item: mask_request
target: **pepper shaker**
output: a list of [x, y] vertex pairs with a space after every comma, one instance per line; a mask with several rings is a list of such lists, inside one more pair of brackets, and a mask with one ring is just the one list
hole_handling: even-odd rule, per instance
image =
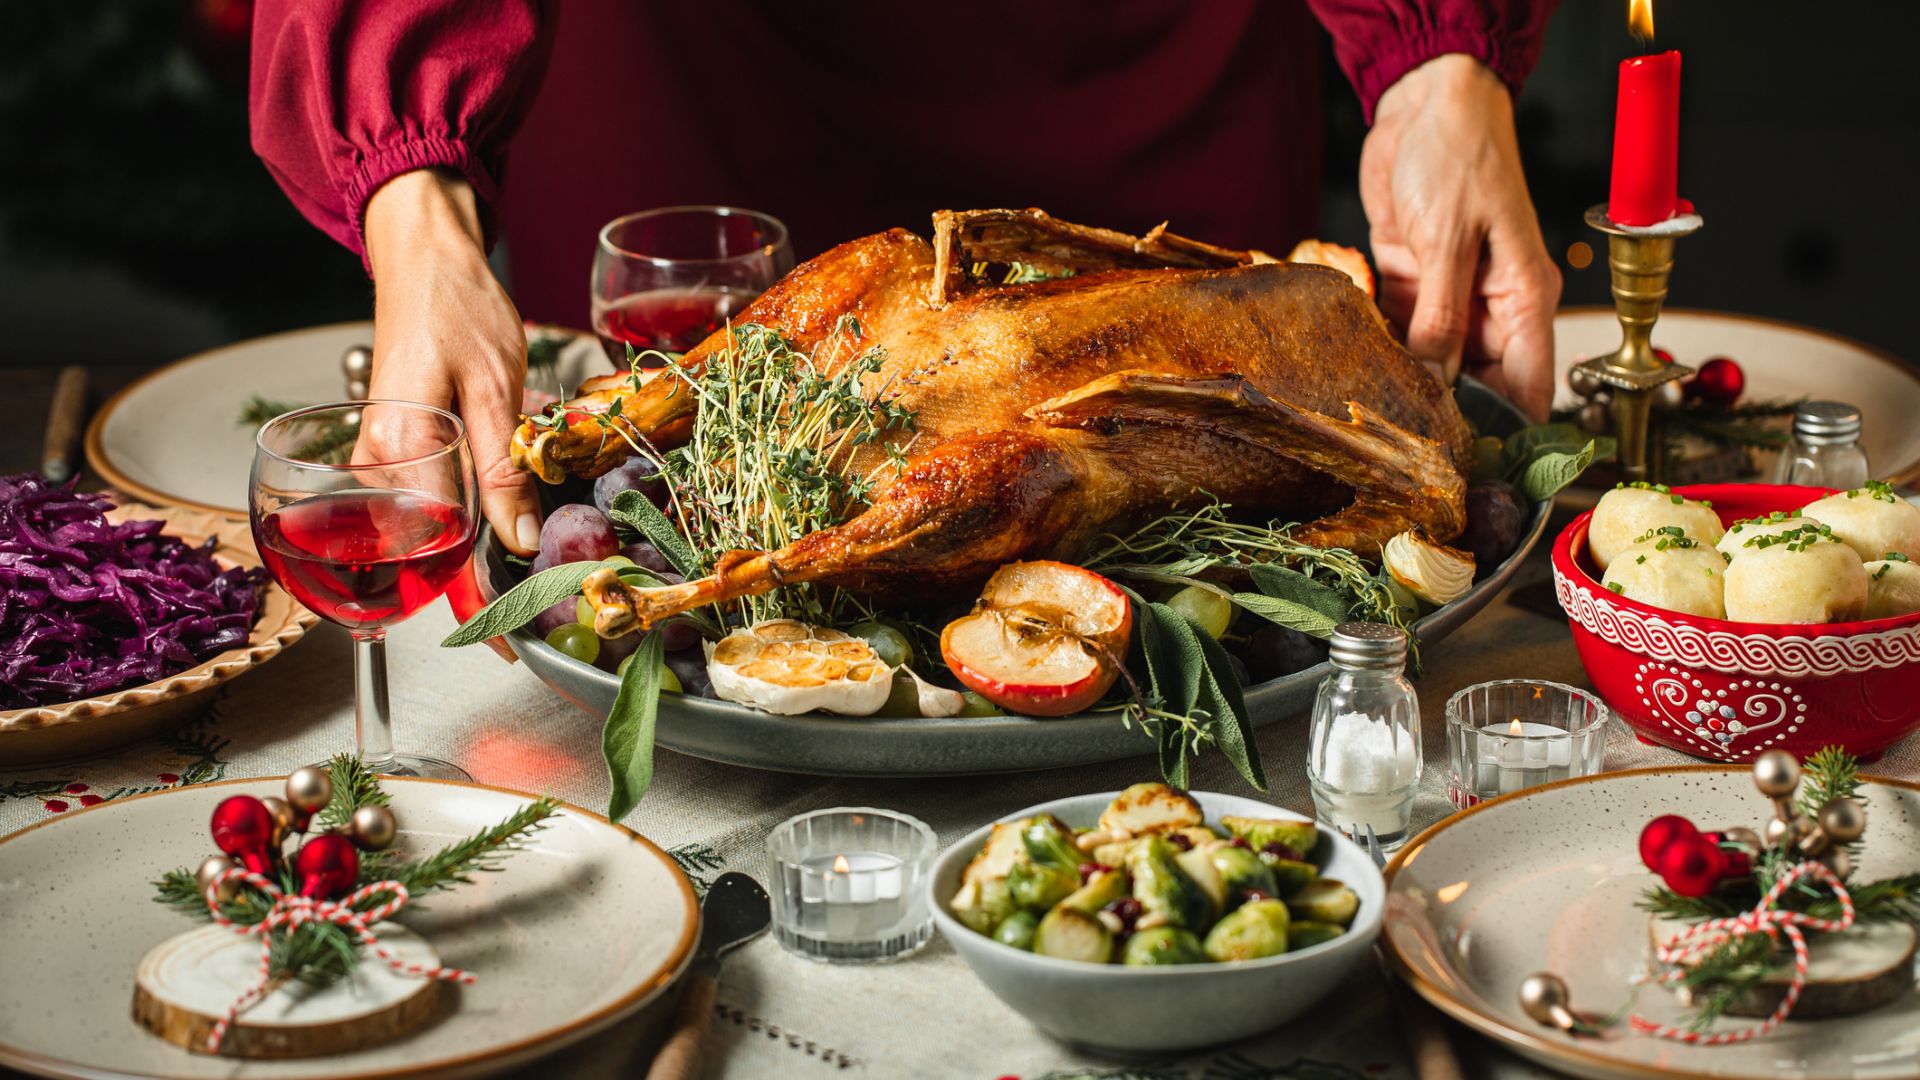
[[1423, 764], [1418, 699], [1404, 673], [1408, 642], [1405, 631], [1384, 623], [1352, 622], [1337, 625], [1330, 638], [1330, 657], [1335, 669], [1319, 686], [1310, 722], [1308, 775], [1318, 821], [1346, 833], [1371, 827], [1383, 850], [1394, 850], [1408, 839], [1411, 808]]

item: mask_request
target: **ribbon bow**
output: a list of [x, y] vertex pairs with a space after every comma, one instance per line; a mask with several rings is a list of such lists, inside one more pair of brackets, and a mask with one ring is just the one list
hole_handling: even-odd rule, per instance
[[[309, 922], [329, 922], [349, 930], [358, 941], [397, 972], [470, 985], [476, 980], [472, 973], [456, 968], [407, 962], [393, 955], [368, 927], [393, 915], [409, 901], [409, 891], [400, 881], [388, 880], [370, 883], [339, 900], [319, 900], [299, 895], [289, 895], [264, 876], [238, 866], [228, 869], [209, 882], [204, 894], [214, 921], [244, 937], [261, 937], [261, 962], [258, 980], [236, 998], [210, 1031], [206, 1043], [208, 1053], [218, 1053], [227, 1032], [239, 1014], [269, 994], [272, 935], [283, 928], [290, 932]], [[217, 894], [221, 886], [232, 880], [243, 880], [274, 901], [266, 916], [257, 923], [242, 926], [221, 912]], [[387, 901], [365, 911], [357, 911], [354, 906], [382, 893], [391, 894]]]
[[[1781, 875], [1755, 908], [1740, 915], [1707, 921], [1672, 935], [1660, 945], [1655, 954], [1661, 964], [1676, 965], [1657, 977], [1639, 979], [1668, 986], [1686, 977], [1683, 965], [1723, 944], [1752, 933], [1763, 933], [1778, 943], [1783, 935], [1794, 953], [1792, 979], [1778, 1007], [1763, 1022], [1743, 1029], [1710, 1034], [1657, 1023], [1635, 1013], [1628, 1018], [1633, 1029], [1652, 1036], [1696, 1045], [1715, 1046], [1749, 1041], [1768, 1034], [1791, 1014], [1806, 983], [1809, 956], [1803, 928], [1827, 932], [1843, 931], [1854, 926], [1855, 910], [1849, 893], [1833, 870], [1818, 862], [1805, 860]], [[1796, 881], [1805, 876], [1814, 876], [1831, 887], [1843, 911], [1839, 919], [1826, 919], [1778, 908], [1779, 899]]]

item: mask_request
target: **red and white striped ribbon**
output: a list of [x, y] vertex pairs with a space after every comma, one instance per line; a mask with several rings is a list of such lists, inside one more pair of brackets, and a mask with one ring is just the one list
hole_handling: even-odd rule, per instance
[[[1656, 1023], [1636, 1013], [1628, 1016], [1632, 1029], [1652, 1036], [1696, 1045], [1713, 1046], [1745, 1042], [1767, 1035], [1790, 1015], [1807, 981], [1808, 949], [1802, 928], [1826, 932], [1844, 931], [1854, 925], [1855, 911], [1850, 895], [1836, 874], [1822, 863], [1805, 860], [1782, 874], [1755, 908], [1740, 915], [1708, 921], [1671, 935], [1656, 951], [1656, 959], [1672, 968], [1646, 981], [1668, 986], [1685, 978], [1685, 965], [1723, 944], [1752, 933], [1764, 933], [1776, 943], [1784, 936], [1794, 955], [1792, 979], [1778, 1007], [1762, 1022], [1736, 1031], [1707, 1033]], [[1779, 899], [1797, 880], [1812, 875], [1830, 886], [1843, 911], [1839, 919], [1824, 919], [1778, 908]]]
[[[207, 1036], [207, 1052], [218, 1053], [225, 1036], [238, 1015], [268, 994], [272, 935], [281, 929], [292, 932], [308, 922], [329, 922], [348, 929], [358, 941], [397, 972], [470, 985], [476, 980], [474, 974], [457, 968], [408, 962], [392, 954], [368, 927], [393, 915], [409, 901], [409, 891], [400, 882], [391, 880], [370, 883], [339, 900], [318, 900], [298, 895], [288, 895], [265, 876], [234, 866], [209, 882], [204, 895], [215, 922], [241, 935], [261, 937], [261, 961], [258, 980], [235, 999]], [[274, 900], [267, 916], [257, 923], [243, 926], [222, 914], [217, 896], [222, 884], [241, 879]], [[354, 911], [354, 906], [383, 893], [391, 895], [387, 901], [365, 911]]]

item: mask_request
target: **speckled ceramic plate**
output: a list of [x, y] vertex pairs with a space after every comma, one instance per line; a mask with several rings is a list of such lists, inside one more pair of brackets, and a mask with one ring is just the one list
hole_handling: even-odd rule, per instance
[[[373, 342], [372, 322], [350, 322], [304, 329], [247, 340], [183, 359], [150, 373], [110, 398], [93, 417], [84, 442], [89, 467], [110, 485], [150, 503], [186, 506], [244, 520], [250, 468], [254, 452], [254, 430], [236, 421], [251, 396], [299, 405], [341, 400], [347, 396], [341, 361], [348, 348]], [[593, 335], [578, 334], [557, 357], [559, 381], [567, 387], [612, 368]], [[555, 376], [536, 372], [528, 380], [537, 388], [550, 389]], [[575, 334], [557, 327], [546, 331]]]
[[[1911, 422], [1920, 412], [1920, 369], [1880, 349], [1795, 323], [1731, 313], [1669, 308], [1663, 312], [1653, 334], [1655, 344], [1669, 350], [1679, 362], [1695, 366], [1715, 356], [1733, 357], [1746, 373], [1748, 400], [1833, 399], [1855, 404], [1863, 413], [1862, 443], [1875, 475], [1905, 486], [1920, 480], [1920, 427]], [[1620, 342], [1619, 323], [1612, 307], [1576, 307], [1563, 310], [1555, 318], [1558, 392], [1555, 407], [1570, 406], [1575, 400], [1566, 386], [1566, 372], [1575, 362], [1616, 349]], [[1772, 454], [1756, 455], [1763, 476], [1771, 476]]]
[[[454, 1005], [426, 1027], [400, 1040], [352, 1054], [300, 1060], [244, 1063], [189, 1053], [144, 1031], [130, 1015], [134, 968], [153, 946], [197, 923], [153, 902], [151, 881], [169, 868], [195, 865], [212, 850], [206, 826], [214, 805], [231, 794], [278, 794], [282, 778], [213, 783], [120, 800], [51, 819], [0, 840], [0, 1027], [0, 1065], [54, 1077], [151, 1077], [376, 1078], [491, 1075], [521, 1066], [608, 1027], [657, 998], [690, 960], [700, 919], [692, 888], [673, 860], [644, 838], [577, 807], [567, 807], [498, 873], [479, 874], [473, 884], [431, 898], [396, 920], [429, 938], [446, 962], [476, 972], [478, 983], [442, 996]], [[503, 819], [530, 799], [521, 792], [444, 781], [387, 778], [404, 850], [423, 853]]]
[[[1688, 1046], [1613, 1029], [1603, 1036], [1575, 1038], [1532, 1022], [1519, 1008], [1516, 988], [1528, 974], [1546, 969], [1566, 978], [1577, 1009], [1606, 1014], [1626, 999], [1629, 978], [1649, 963], [1649, 922], [1632, 902], [1654, 879], [1639, 862], [1636, 844], [1641, 826], [1656, 815], [1680, 812], [1706, 827], [1761, 823], [1771, 807], [1754, 789], [1749, 770], [1723, 765], [1624, 771], [1554, 784], [1486, 802], [1434, 825], [1402, 850], [1387, 868], [1388, 896], [1381, 943], [1390, 962], [1419, 993], [1448, 1015], [1539, 1063], [1593, 1080], [1708, 1077], [1729, 1080], [1847, 1080], [1920, 1075], [1920, 990], [1854, 1018], [1792, 1021], [1755, 1042], [1717, 1047]], [[1877, 779], [1868, 786], [1868, 842], [1856, 881], [1915, 871], [1920, 855], [1920, 785]], [[1639, 998], [1642, 1013], [1671, 1022], [1686, 1015], [1670, 995], [1648, 988]], [[1738, 1018], [1719, 1021], [1724, 1029], [1753, 1023]]]

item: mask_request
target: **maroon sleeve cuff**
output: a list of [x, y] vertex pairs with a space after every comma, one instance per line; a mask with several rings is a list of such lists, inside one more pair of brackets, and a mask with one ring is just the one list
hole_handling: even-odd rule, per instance
[[392, 145], [361, 161], [348, 179], [343, 191], [343, 199], [351, 231], [350, 247], [367, 263], [366, 245], [364, 236], [366, 205], [376, 191], [387, 182], [405, 173], [421, 169], [442, 168], [459, 173], [473, 187], [479, 207], [484, 234], [492, 236], [489, 209], [499, 189], [493, 174], [466, 144], [455, 139], [420, 137]]
[[1410, 71], [1431, 60], [1447, 54], [1463, 54], [1481, 61], [1499, 77], [1514, 96], [1518, 96], [1532, 65], [1532, 53], [1507, 48], [1499, 38], [1480, 28], [1464, 27], [1439, 27], [1393, 41], [1378, 52], [1356, 62], [1351, 74], [1368, 125], [1372, 125], [1378, 100], [1392, 86]]

